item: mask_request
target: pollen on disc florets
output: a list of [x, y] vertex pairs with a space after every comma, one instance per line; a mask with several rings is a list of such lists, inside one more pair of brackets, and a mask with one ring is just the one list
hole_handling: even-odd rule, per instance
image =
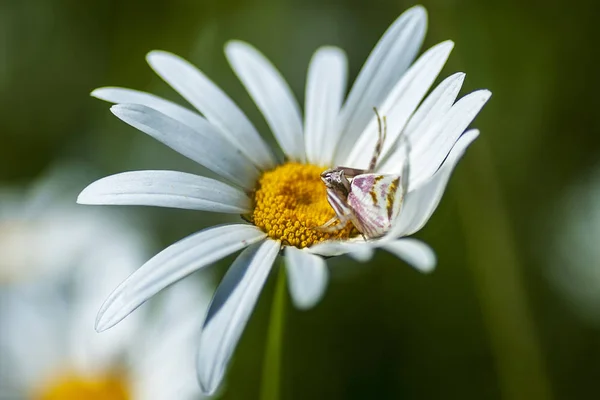
[[334, 233], [327, 233], [314, 229], [330, 220], [335, 214], [327, 200], [326, 189], [320, 178], [320, 174], [325, 168], [307, 164], [288, 162], [264, 173], [260, 178], [254, 196], [254, 209], [250, 217], [251, 221], [274, 239], [281, 240], [283, 244], [291, 245], [300, 248], [308, 247], [319, 242], [330, 239], [347, 239], [356, 232], [352, 224], [348, 224], [345, 228]]

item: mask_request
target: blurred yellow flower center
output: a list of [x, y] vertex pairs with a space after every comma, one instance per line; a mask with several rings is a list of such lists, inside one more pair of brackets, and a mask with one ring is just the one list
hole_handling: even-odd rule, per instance
[[327, 200], [326, 189], [320, 178], [320, 174], [326, 168], [311, 165], [289, 162], [263, 174], [259, 180], [254, 199], [254, 209], [250, 217], [252, 222], [274, 239], [281, 240], [283, 244], [303, 248], [328, 239], [347, 239], [353, 232], [353, 227], [350, 223], [343, 229], [334, 233], [319, 232], [315, 227], [322, 225], [336, 215]]
[[33, 398], [37, 400], [128, 400], [132, 397], [128, 394], [128, 389], [124, 381], [118, 377], [112, 376], [96, 379], [78, 376], [67, 376], [52, 382], [47, 386]]

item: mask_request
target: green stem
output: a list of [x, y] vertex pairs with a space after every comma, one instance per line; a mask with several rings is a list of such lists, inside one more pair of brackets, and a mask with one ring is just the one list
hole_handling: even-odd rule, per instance
[[501, 190], [491, 159], [492, 155], [483, 137], [477, 144], [478, 150], [471, 153], [465, 161], [469, 166], [470, 178], [460, 181], [462, 195], [458, 202], [467, 241], [467, 251], [483, 313], [483, 317], [489, 333], [501, 390], [504, 398], [514, 400], [548, 400], [552, 398], [551, 386], [546, 372], [540, 343], [524, 285], [519, 257], [512, 235], [509, 219], [509, 214], [503, 202]]
[[284, 318], [286, 294], [286, 283], [285, 272], [282, 265], [279, 268], [276, 286], [270, 314], [270, 322], [263, 364], [261, 393], [260, 400], [277, 400], [280, 398], [281, 384], [281, 374], [282, 348], [284, 325]]

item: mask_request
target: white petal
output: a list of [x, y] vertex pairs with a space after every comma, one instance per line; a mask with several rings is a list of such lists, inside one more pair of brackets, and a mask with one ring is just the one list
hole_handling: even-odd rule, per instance
[[82, 191], [77, 200], [81, 204], [126, 205], [140, 205], [166, 207], [228, 213], [244, 214], [249, 212], [251, 208], [251, 201], [245, 193], [217, 180], [186, 173], [174, 171], [151, 171], [136, 171], [122, 173], [103, 178], [91, 184]]
[[195, 271], [251, 244], [263, 239], [266, 235], [253, 225], [225, 225], [206, 229], [185, 238], [168, 247], [148, 261], [115, 289], [101, 307], [96, 320], [96, 327], [97, 331], [103, 331], [113, 326], [124, 318], [148, 299], [161, 290]]
[[425, 243], [419, 240], [411, 238], [405, 238], [386, 243], [381, 247], [405, 261], [421, 272], [427, 273], [434, 270], [436, 263], [436, 256], [432, 249]]
[[309, 66], [306, 86], [305, 105], [305, 135], [306, 155], [308, 162], [317, 165], [330, 166], [340, 132], [336, 125], [346, 88], [347, 68], [347, 61], [345, 53], [340, 49], [333, 47], [323, 47], [315, 53]]
[[337, 256], [349, 253], [359, 253], [368, 251], [372, 247], [371, 243], [361, 238], [357, 239], [344, 241], [334, 240], [322, 242], [308, 248], [306, 251], [314, 254], [321, 255], [326, 257]]
[[173, 54], [162, 51], [152, 51], [147, 56], [147, 61], [158, 74], [206, 117], [228, 140], [232, 144], [257, 166], [262, 169], [268, 169], [274, 166], [275, 160], [269, 148], [250, 121], [234, 102], [217, 86], [192, 64]]
[[406, 197], [398, 220], [388, 235], [390, 237], [397, 237], [410, 235], [421, 229], [427, 222], [437, 207], [442, 197], [451, 174], [454, 168], [472, 141], [479, 135], [479, 131], [475, 130], [471, 130], [464, 133], [455, 144], [447, 158], [440, 169], [427, 181], [423, 185], [408, 193]]
[[286, 267], [288, 274], [288, 283], [291, 296], [295, 306], [300, 309], [309, 309], [316, 305], [321, 299], [325, 292], [329, 278], [328, 270], [325, 260], [321, 257], [293, 247], [286, 247], [285, 251], [286, 263]]
[[438, 169], [454, 145], [457, 140], [479, 112], [491, 96], [491, 92], [487, 90], [479, 90], [463, 97], [456, 103], [452, 107], [442, 118], [429, 129], [423, 133], [423, 137], [419, 139], [419, 148], [414, 149], [411, 153], [411, 171], [411, 185], [417, 185], [432, 176]]
[[280, 243], [272, 240], [267, 240], [260, 244], [254, 245], [243, 251], [229, 269], [218, 288], [209, 309], [200, 339], [197, 362], [197, 370], [201, 389], [207, 394], [213, 394], [222, 380], [234, 350], [241, 336], [266, 280], [280, 248]]
[[[420, 147], [420, 142], [428, 128], [435, 123], [447, 113], [456, 99], [465, 77], [465, 73], [456, 73], [446, 79], [435, 88], [419, 107], [406, 126], [405, 131], [413, 152]], [[383, 173], [397, 173], [402, 170], [405, 153], [406, 152], [399, 148], [388, 156], [377, 170]]]
[[261, 111], [285, 154], [292, 160], [301, 162], [305, 162], [305, 153], [302, 122], [299, 106], [291, 90], [283, 78], [267, 58], [250, 45], [240, 41], [231, 41], [226, 45], [225, 52], [231, 66]]
[[374, 255], [375, 251], [374, 247], [366, 245], [356, 245], [348, 254], [350, 257], [359, 262], [364, 263], [370, 261]]
[[[454, 45], [453, 41], [447, 41], [439, 44], [426, 51], [409, 69], [394, 87], [379, 109], [380, 115], [385, 116], [387, 121], [387, 133], [381, 156], [385, 156], [396, 142], [401, 132], [443, 67]], [[350, 166], [357, 168], [367, 168], [378, 139], [378, 123], [373, 112], [371, 121], [365, 130], [354, 144], [354, 148], [347, 159], [339, 160], [338, 164]]]
[[212, 125], [206, 123], [203, 130], [195, 130], [180, 122], [146, 106], [131, 104], [120, 104], [111, 107], [111, 111], [119, 118], [134, 127], [144, 132], [170, 147], [181, 154], [195, 161], [234, 183], [246, 189], [252, 189], [259, 173], [250, 161], [232, 147], [230, 143], [222, 138]]
[[357, 139], [373, 116], [373, 107], [379, 107], [414, 59], [422, 43], [425, 34], [427, 23], [427, 17], [425, 9], [421, 6], [416, 6], [407, 10], [390, 26], [371, 53], [359, 74], [350, 92], [341, 113], [340, 129], [343, 134], [340, 138], [336, 152], [336, 161], [345, 160]]
[[437, 86], [423, 102], [411, 118], [404, 131], [411, 142], [413, 148], [417, 147], [421, 132], [425, 132], [428, 127], [448, 112], [456, 100], [465, 78], [465, 73], [459, 72], [448, 77]]
[[102, 87], [94, 90], [91, 95], [99, 99], [118, 104], [139, 104], [156, 110], [182, 123], [195, 130], [203, 131], [208, 123], [207, 120], [197, 113], [170, 101], [161, 98], [148, 93], [125, 88], [113, 87]]

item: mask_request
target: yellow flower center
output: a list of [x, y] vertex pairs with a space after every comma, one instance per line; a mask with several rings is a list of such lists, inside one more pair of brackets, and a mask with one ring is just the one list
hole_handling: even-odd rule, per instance
[[254, 199], [254, 209], [250, 217], [251, 221], [274, 239], [281, 240], [283, 244], [303, 248], [328, 239], [346, 239], [357, 232], [352, 224], [348, 224], [345, 228], [333, 233], [321, 232], [315, 228], [328, 222], [335, 214], [327, 200], [326, 189], [320, 178], [320, 174], [325, 168], [312, 165], [289, 162], [264, 173], [259, 180]]
[[39, 392], [32, 398], [39, 400], [129, 400], [131, 397], [125, 383], [120, 377], [114, 376], [106, 376], [99, 379], [84, 377], [73, 375], [69, 375], [50, 383]]

